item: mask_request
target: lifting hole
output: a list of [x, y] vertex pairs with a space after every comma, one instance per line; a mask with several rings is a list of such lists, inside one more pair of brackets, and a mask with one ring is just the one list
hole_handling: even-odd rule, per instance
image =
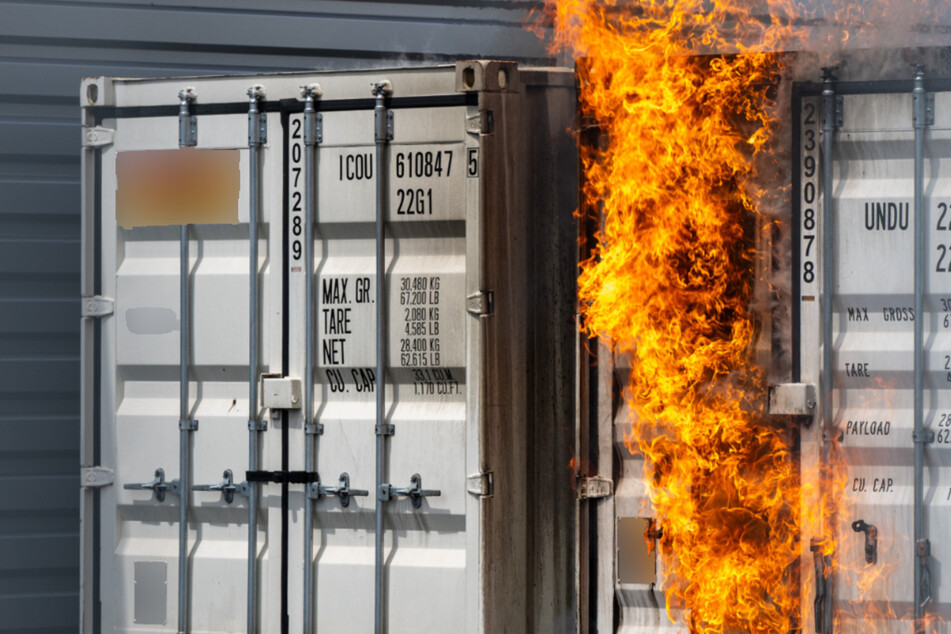
[[470, 66], [463, 69], [462, 76], [463, 84], [466, 89], [473, 89], [475, 82], [475, 73], [474, 69]]
[[90, 104], [96, 104], [98, 100], [98, 85], [94, 83], [87, 85], [86, 93], [87, 99]]

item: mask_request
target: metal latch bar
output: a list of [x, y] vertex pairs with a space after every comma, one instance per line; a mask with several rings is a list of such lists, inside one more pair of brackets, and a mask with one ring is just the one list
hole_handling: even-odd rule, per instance
[[82, 299], [82, 309], [81, 314], [83, 318], [100, 318], [114, 314], [115, 303], [113, 299], [103, 296], [84, 296]]
[[81, 487], [86, 488], [102, 488], [114, 484], [114, 471], [110, 468], [99, 466], [92, 467], [85, 467], [81, 468]]

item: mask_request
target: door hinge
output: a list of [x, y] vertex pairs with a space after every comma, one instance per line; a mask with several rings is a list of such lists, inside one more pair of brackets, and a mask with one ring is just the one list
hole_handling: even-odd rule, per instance
[[582, 500], [587, 499], [598, 499], [608, 497], [613, 494], [613, 482], [609, 479], [598, 476], [594, 476], [586, 478], [580, 478], [578, 488], [578, 499]]
[[99, 466], [92, 467], [81, 467], [81, 488], [100, 488], [112, 485], [114, 482], [114, 471], [110, 468]]
[[492, 111], [480, 111], [467, 116], [466, 123], [466, 129], [467, 133], [475, 135], [482, 134], [492, 134], [494, 126], [494, 117]]
[[99, 318], [112, 315], [114, 311], [114, 300], [110, 298], [102, 296], [88, 296], [82, 298], [82, 307], [81, 314], [83, 318]]
[[491, 291], [480, 291], [466, 296], [466, 310], [471, 314], [477, 316], [491, 315], [494, 311], [494, 293]]
[[492, 472], [486, 472], [484, 473], [478, 473], [467, 476], [466, 481], [466, 489], [467, 493], [480, 497], [492, 497], [494, 490], [494, 480]]
[[107, 146], [114, 143], [115, 130], [108, 128], [98, 126], [94, 127], [87, 126], [83, 128], [82, 146], [95, 148]]

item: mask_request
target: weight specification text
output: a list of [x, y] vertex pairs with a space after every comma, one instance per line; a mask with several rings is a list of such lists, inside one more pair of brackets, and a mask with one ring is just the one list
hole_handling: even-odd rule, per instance
[[441, 362], [440, 295], [441, 278], [436, 276], [399, 277], [398, 302], [394, 309], [398, 310], [402, 318], [401, 336], [399, 340], [399, 367], [439, 367]]

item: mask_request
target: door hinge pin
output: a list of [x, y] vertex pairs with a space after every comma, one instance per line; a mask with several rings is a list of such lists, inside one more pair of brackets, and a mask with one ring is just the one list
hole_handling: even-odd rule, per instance
[[593, 476], [580, 479], [578, 485], [578, 499], [582, 500], [589, 499], [599, 499], [611, 496], [613, 493], [613, 482], [609, 479], [597, 476]]
[[110, 298], [102, 296], [84, 296], [82, 299], [82, 309], [81, 314], [83, 318], [100, 318], [114, 314], [115, 301]]
[[494, 490], [494, 479], [492, 471], [491, 472], [477, 473], [467, 476], [466, 483], [466, 489], [467, 493], [480, 497], [492, 497]]
[[81, 487], [86, 488], [100, 488], [112, 485], [114, 482], [114, 471], [110, 468], [99, 466], [83, 467], [81, 470]]
[[88, 126], [83, 128], [82, 147], [91, 148], [99, 148], [114, 144], [115, 130], [99, 126]]

